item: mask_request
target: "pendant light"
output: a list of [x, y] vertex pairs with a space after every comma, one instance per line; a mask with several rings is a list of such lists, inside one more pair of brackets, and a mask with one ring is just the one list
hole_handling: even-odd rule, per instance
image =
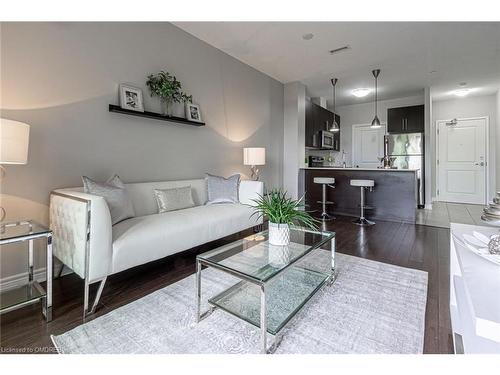
[[377, 84], [378, 78], [380, 71], [380, 69], [375, 69], [377, 70], [372, 70], [372, 73], [375, 78], [375, 116], [371, 124], [371, 128], [373, 129], [377, 129], [381, 128], [380, 120], [379, 119], [377, 113], [377, 97], [378, 89]]
[[333, 91], [333, 111], [334, 115], [333, 122], [329, 130], [332, 132], [339, 132], [340, 130], [340, 128], [338, 124], [335, 119], [336, 101], [336, 85], [338, 80], [337, 78], [333, 78], [332, 77], [331, 82], [333, 88], [332, 93]]

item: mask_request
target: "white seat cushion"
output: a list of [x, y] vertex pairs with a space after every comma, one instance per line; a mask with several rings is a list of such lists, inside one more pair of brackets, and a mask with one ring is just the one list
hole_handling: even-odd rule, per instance
[[354, 179], [349, 181], [351, 186], [364, 187], [373, 187], [374, 185], [374, 181], [372, 180], [368, 180]]
[[258, 224], [257, 215], [250, 217], [253, 212], [252, 208], [241, 204], [216, 204], [207, 206], [198, 206], [181, 210], [132, 218], [121, 222], [113, 226], [113, 249], [112, 274], [142, 264], [159, 259], [243, 230]]
[[314, 183], [319, 184], [334, 184], [335, 182], [335, 178], [323, 177], [314, 177]]

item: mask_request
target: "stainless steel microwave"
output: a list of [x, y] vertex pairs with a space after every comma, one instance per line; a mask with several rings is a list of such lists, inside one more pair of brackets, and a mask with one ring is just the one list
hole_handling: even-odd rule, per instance
[[325, 149], [334, 149], [334, 133], [329, 131], [319, 131], [318, 134], [317, 140], [318, 140], [316, 147], [322, 148]]

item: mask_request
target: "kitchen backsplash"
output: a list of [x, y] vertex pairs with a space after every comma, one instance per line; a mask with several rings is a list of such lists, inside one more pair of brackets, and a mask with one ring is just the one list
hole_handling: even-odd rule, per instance
[[[308, 163], [307, 161], [309, 156], [321, 156], [325, 158], [325, 164], [330, 165], [340, 165], [342, 161], [341, 160], [341, 152], [326, 150], [322, 150], [306, 149], [305, 152], [305, 158], [304, 162], [306, 166]], [[327, 157], [331, 157], [331, 161], [329, 162]]]

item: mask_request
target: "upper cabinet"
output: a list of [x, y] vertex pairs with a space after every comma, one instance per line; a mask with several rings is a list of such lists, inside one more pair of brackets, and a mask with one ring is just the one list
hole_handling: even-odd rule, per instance
[[306, 100], [305, 119], [305, 146], [308, 147], [314, 147], [314, 132], [315, 134], [314, 125], [314, 120], [313, 105], [312, 101]]
[[[340, 126], [340, 117], [337, 115], [320, 106], [315, 104], [308, 100], [306, 100], [305, 123], [305, 147], [319, 148], [319, 131], [329, 130], [333, 122], [334, 118]], [[333, 144], [334, 146], [332, 150], [336, 151], [340, 151], [340, 131], [335, 133], [334, 134], [334, 140]]]
[[387, 129], [388, 133], [415, 133], [424, 132], [424, 104], [415, 106], [392, 108], [388, 109], [387, 116]]

